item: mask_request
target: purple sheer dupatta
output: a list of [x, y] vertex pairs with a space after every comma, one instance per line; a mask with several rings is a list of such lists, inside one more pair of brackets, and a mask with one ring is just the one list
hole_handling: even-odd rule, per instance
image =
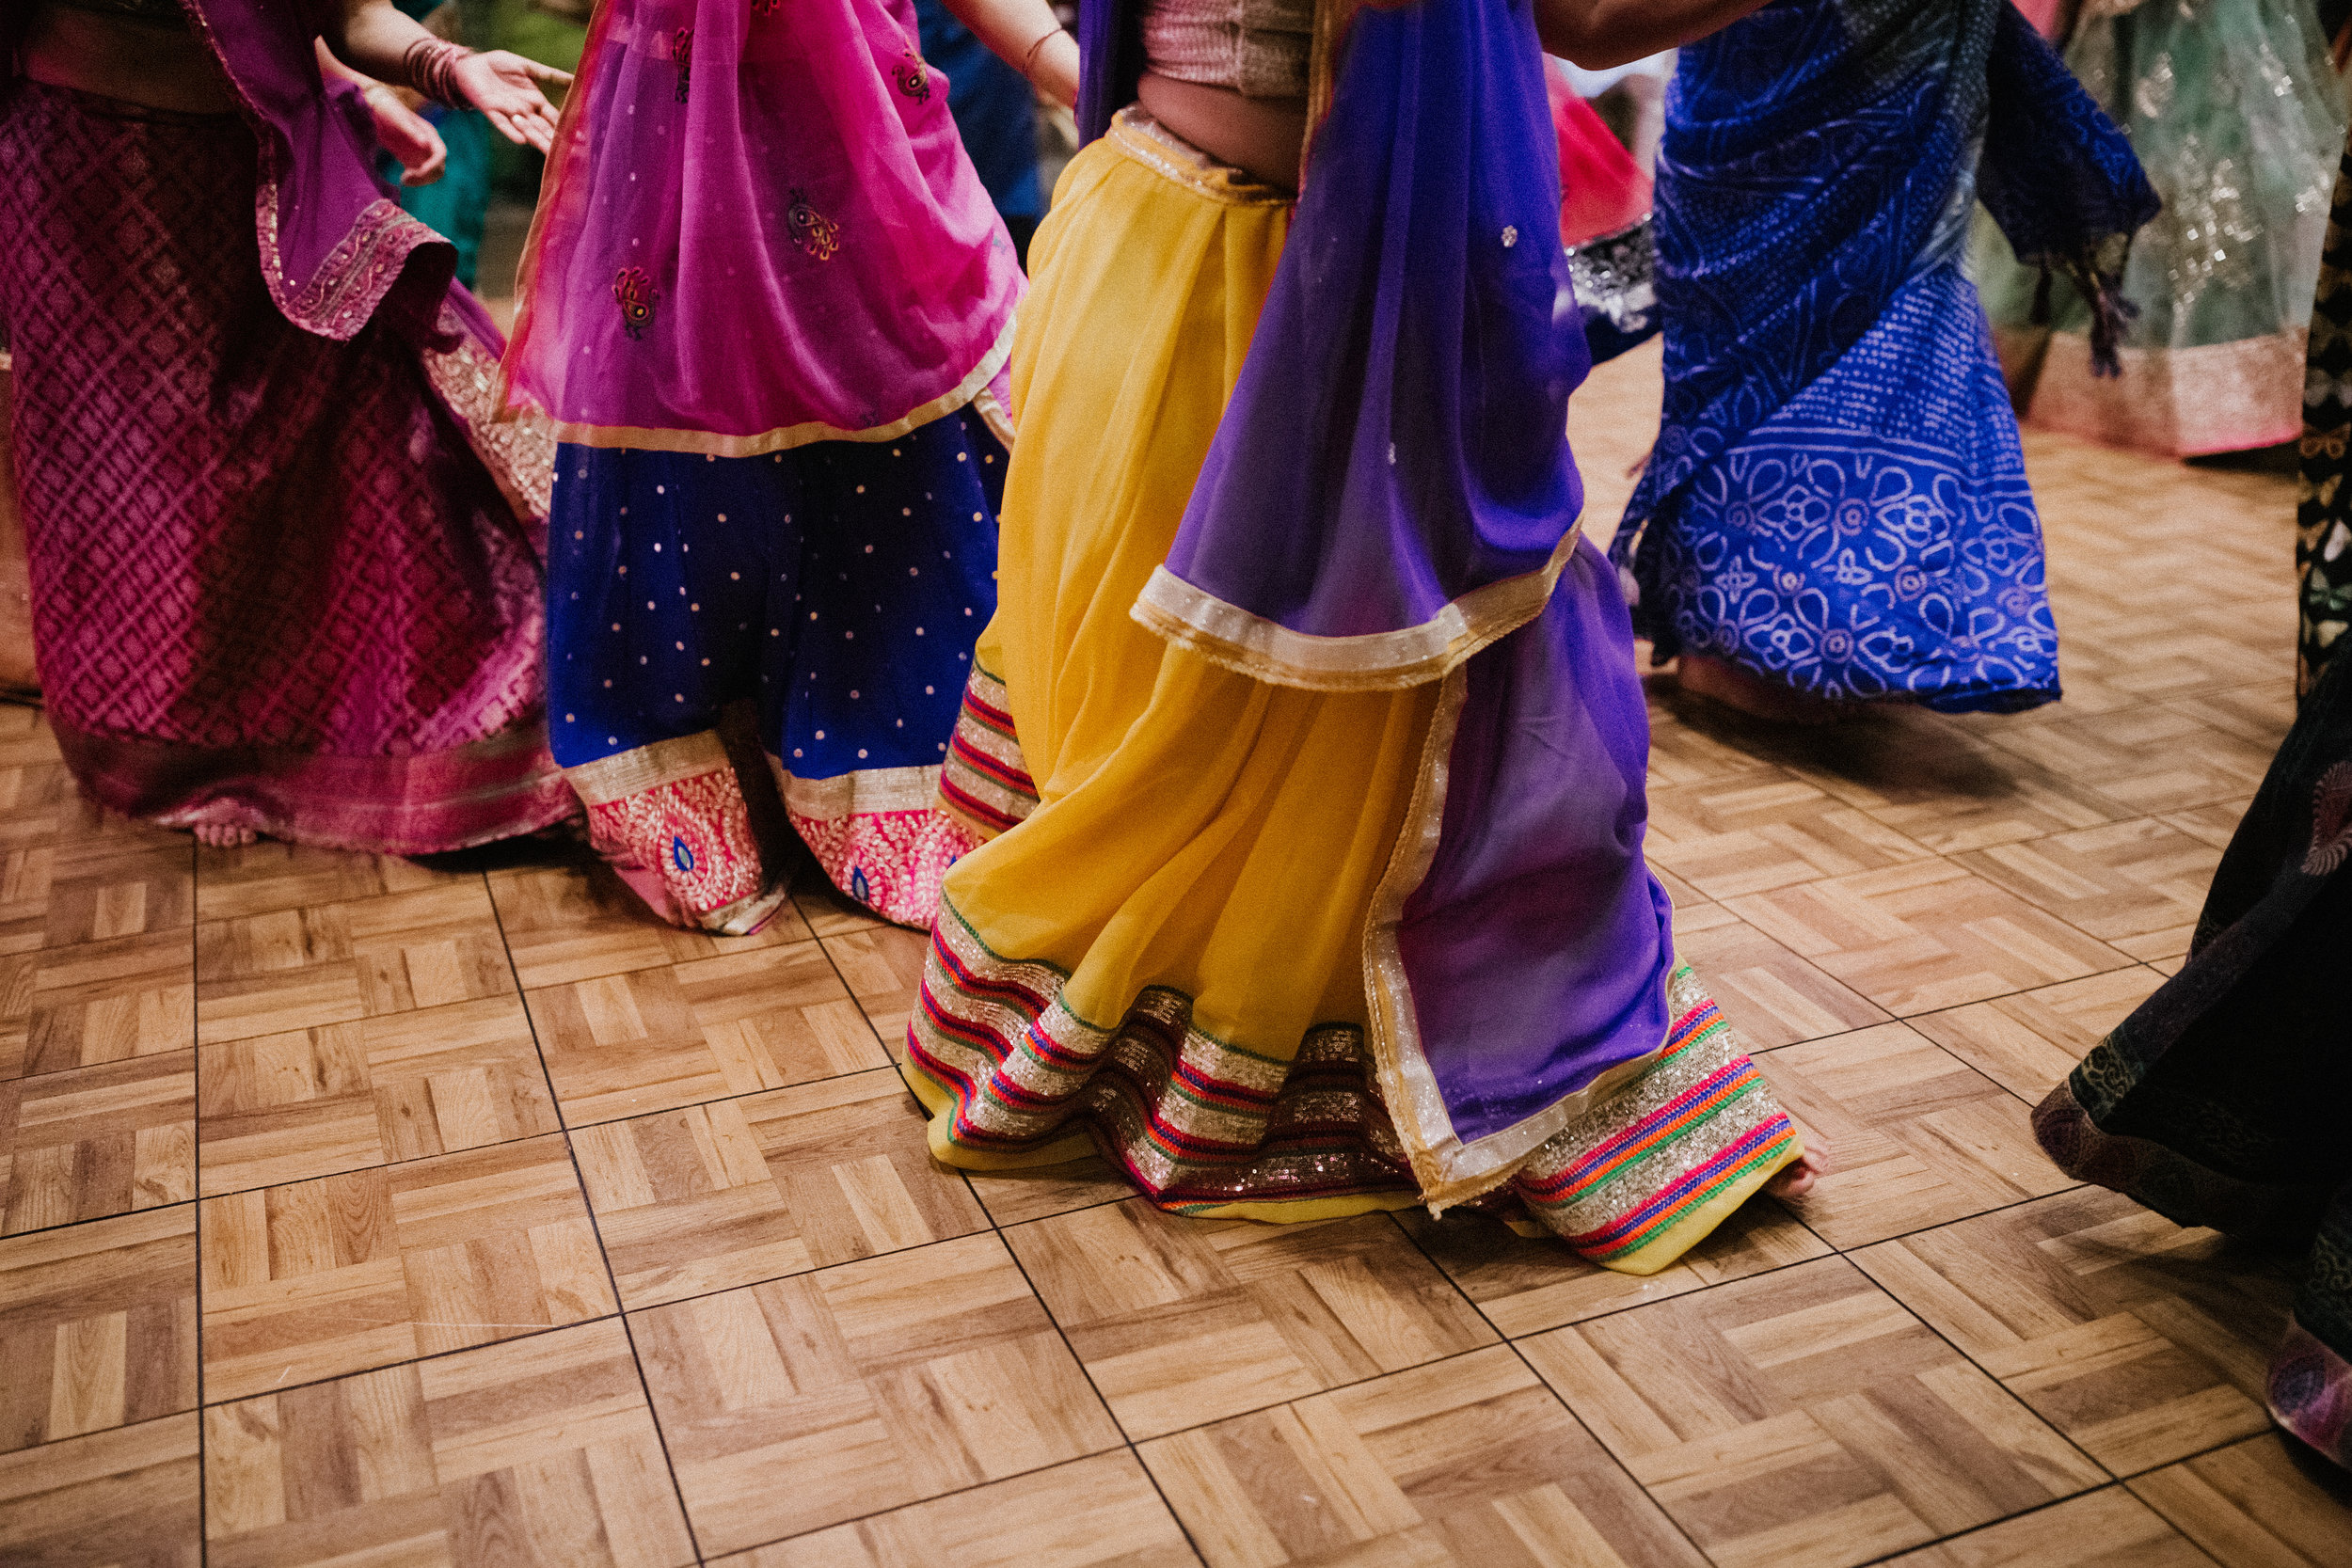
[[[1444, 683], [1407, 821], [1373, 908], [1365, 941], [1374, 1044], [1385, 1099], [1431, 1206], [1461, 1201], [1501, 1181], [1540, 1144], [1640, 1073], [1666, 1041], [1671, 908], [1642, 859], [1647, 733], [1628, 615], [1611, 569], [1576, 530], [1582, 490], [1565, 438], [1566, 401], [1591, 363], [1560, 237], [1557, 150], [1528, 0], [1424, 0], [1391, 8], [1324, 0], [1316, 30], [1329, 107], [1314, 130], [1301, 200], [1265, 309], [1174, 546], [1132, 611], [1139, 622], [1206, 659], [1274, 684], [1340, 691]], [[1087, 15], [1090, 124], [1113, 109], [1132, 56], [1132, 7], [1105, 2]]]
[[523, 268], [524, 308], [506, 365], [508, 402], [548, 409], [564, 440], [745, 456], [831, 439], [882, 440], [976, 402], [1008, 440], [1010, 426], [990, 388], [1009, 356], [1011, 313], [1025, 286], [1011, 244], [957, 139], [944, 77], [922, 62], [908, 0], [610, 0], [598, 9], [561, 125]]

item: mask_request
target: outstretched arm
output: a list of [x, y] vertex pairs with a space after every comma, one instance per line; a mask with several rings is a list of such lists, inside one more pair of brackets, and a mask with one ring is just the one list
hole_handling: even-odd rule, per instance
[[544, 152], [551, 147], [556, 113], [533, 79], [568, 84], [569, 74], [505, 51], [474, 52], [437, 39], [386, 0], [342, 0], [330, 14], [323, 38], [336, 57], [365, 76], [408, 87], [436, 102], [481, 110], [501, 135]]
[[1074, 104], [1077, 96], [1080, 56], [1075, 39], [1061, 27], [1046, 0], [945, 0], [947, 9], [989, 49], [1013, 66], [1048, 97], [1066, 107]]
[[1629, 62], [1706, 36], [1757, 9], [1766, 0], [1534, 0], [1535, 22], [1545, 50], [1588, 69], [1602, 69]]

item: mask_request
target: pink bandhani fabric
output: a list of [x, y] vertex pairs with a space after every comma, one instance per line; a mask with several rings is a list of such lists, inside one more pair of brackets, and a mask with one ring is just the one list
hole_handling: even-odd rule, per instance
[[1012, 245], [957, 138], [944, 76], [922, 61], [910, 0], [609, 0], [598, 8], [552, 153], [522, 275], [523, 309], [505, 364], [508, 404], [548, 410], [564, 441], [746, 456], [832, 439], [885, 439], [978, 400], [994, 425], [1002, 415], [988, 388], [1009, 356], [1011, 313], [1024, 287]]
[[226, 823], [300, 842], [399, 853], [439, 851], [534, 830], [578, 810], [543, 741], [541, 544], [549, 442], [490, 420], [497, 344], [469, 298], [453, 291], [421, 345], [415, 323], [382, 314], [340, 340], [289, 322], [265, 274], [255, 220], [262, 154], [245, 117], [172, 115], [21, 80], [0, 101], [0, 325], [14, 350], [14, 418], [40, 663], [50, 718], [78, 782], [102, 805], [173, 826]]

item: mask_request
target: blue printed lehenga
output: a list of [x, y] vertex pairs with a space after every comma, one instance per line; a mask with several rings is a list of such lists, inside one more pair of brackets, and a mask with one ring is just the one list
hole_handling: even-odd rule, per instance
[[1636, 594], [1635, 624], [1661, 661], [1688, 650], [1808, 696], [1834, 701], [1912, 701], [1941, 711], [2019, 711], [2058, 696], [2057, 632], [2046, 597], [2039, 522], [1986, 319], [1962, 266], [1976, 199], [1993, 208], [2024, 264], [2077, 277], [2101, 305], [2102, 341], [2110, 347], [2121, 307], [2112, 291], [2128, 238], [2156, 205], [2122, 137], [2006, 0], [1945, 0], [1926, 7], [1876, 0], [1780, 0], [1683, 52], [1670, 92], [1656, 186], [1657, 294], [1664, 324], [1666, 388], [1661, 434], [1611, 551]]

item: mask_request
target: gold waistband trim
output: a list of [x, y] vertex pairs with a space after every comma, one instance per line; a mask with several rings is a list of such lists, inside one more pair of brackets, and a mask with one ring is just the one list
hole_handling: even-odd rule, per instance
[[1132, 103], [1117, 112], [1105, 139], [1123, 155], [1207, 199], [1226, 205], [1259, 207], [1290, 207], [1295, 198], [1242, 169], [1221, 163], [1158, 122], [1137, 103]]
[[729, 767], [724, 746], [716, 731], [707, 731], [627, 751], [564, 770], [567, 778], [585, 804], [595, 806], [612, 802], [649, 789]]

